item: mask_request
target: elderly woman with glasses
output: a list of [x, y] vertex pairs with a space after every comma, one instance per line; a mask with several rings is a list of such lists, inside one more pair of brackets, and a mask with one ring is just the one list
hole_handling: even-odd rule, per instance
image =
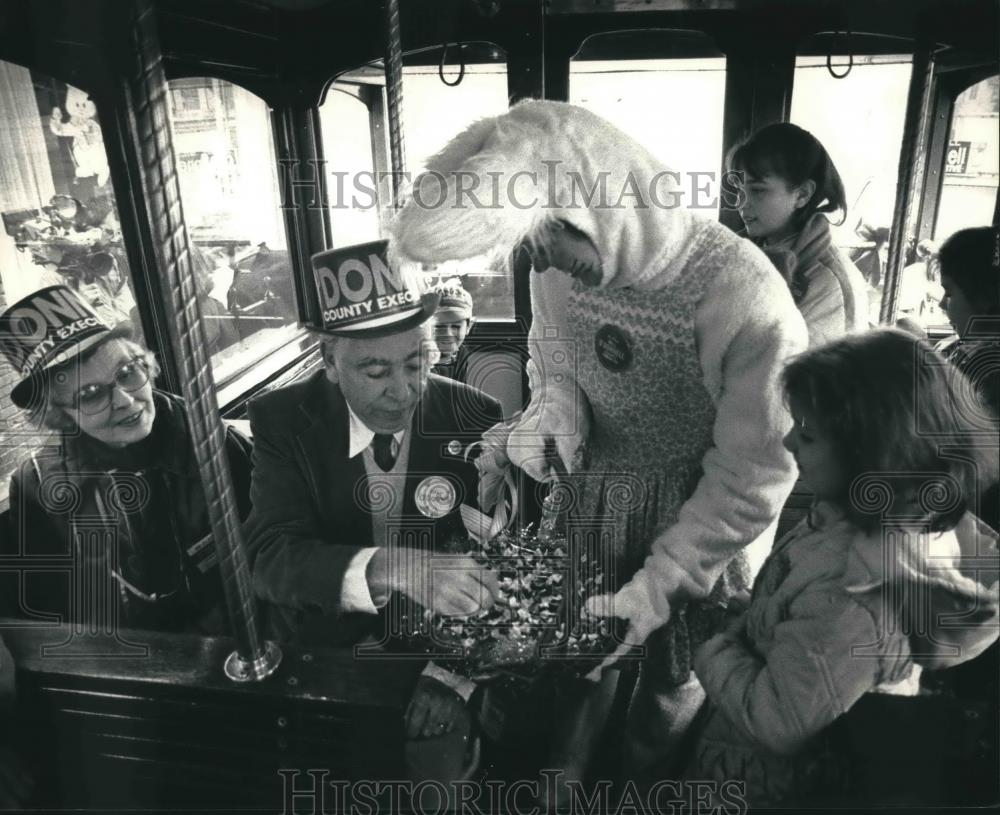
[[[32, 424], [55, 431], [53, 441], [24, 459], [11, 481], [10, 504], [20, 557], [57, 556], [71, 568], [26, 575], [19, 611], [28, 617], [48, 612], [108, 633], [118, 627], [222, 634], [226, 628], [223, 597], [200, 477], [181, 399], [152, 387], [159, 370], [152, 352], [132, 340], [127, 326], [109, 327], [75, 291], [61, 285], [35, 292], [0, 315], [0, 348], [23, 377], [10, 394], [15, 405], [27, 411]], [[249, 512], [249, 455], [247, 442], [230, 430], [226, 447], [241, 515]]]

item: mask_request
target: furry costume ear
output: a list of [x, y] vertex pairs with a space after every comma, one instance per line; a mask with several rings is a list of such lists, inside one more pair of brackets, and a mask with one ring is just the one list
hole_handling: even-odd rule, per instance
[[391, 227], [390, 251], [394, 263], [407, 259], [428, 263], [467, 258], [491, 252], [509, 254], [522, 240], [544, 239], [540, 229], [551, 221], [565, 221], [587, 236], [601, 258], [602, 286], [663, 287], [682, 266], [698, 226], [680, 202], [678, 173], [671, 172], [635, 140], [604, 119], [581, 107], [547, 100], [529, 100], [512, 107], [506, 114], [472, 124], [428, 162], [428, 172], [417, 178], [411, 196]]
[[535, 149], [545, 135], [525, 123], [503, 116], [480, 120], [456, 137], [428, 161], [428, 170], [415, 180], [407, 202], [391, 225], [390, 258], [394, 263], [407, 260], [431, 263], [469, 258], [498, 251], [504, 252], [517, 245], [548, 219], [546, 213], [533, 203], [545, 195], [538, 180], [545, 178], [543, 166]]

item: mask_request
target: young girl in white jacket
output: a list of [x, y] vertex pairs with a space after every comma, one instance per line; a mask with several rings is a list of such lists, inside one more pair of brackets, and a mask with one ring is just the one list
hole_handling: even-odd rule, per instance
[[[740, 782], [749, 807], [816, 805], [846, 792], [844, 771], [826, 740], [826, 729], [867, 693], [917, 695], [921, 667], [941, 668], [970, 660], [997, 638], [997, 554], [995, 533], [973, 517], [979, 485], [997, 477], [996, 431], [967, 380], [926, 344], [903, 332], [887, 329], [837, 341], [799, 356], [785, 369], [783, 384], [795, 424], [784, 440], [816, 501], [808, 516], [776, 544], [755, 582], [750, 606], [696, 652], [695, 669], [710, 701], [698, 734], [688, 778]], [[893, 802], [923, 803], [914, 788], [885, 790]]]

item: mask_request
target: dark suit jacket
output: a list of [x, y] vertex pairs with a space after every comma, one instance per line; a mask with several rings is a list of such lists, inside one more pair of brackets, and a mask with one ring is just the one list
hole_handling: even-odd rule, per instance
[[[385, 624], [377, 616], [340, 611], [343, 577], [352, 558], [363, 548], [373, 546], [371, 514], [367, 504], [363, 455], [348, 459], [349, 415], [342, 392], [320, 370], [308, 379], [263, 395], [249, 405], [254, 443], [254, 463], [251, 493], [253, 508], [245, 530], [256, 594], [268, 603], [271, 636], [302, 643], [340, 645], [353, 643]], [[434, 546], [439, 549], [463, 529], [458, 509], [460, 503], [476, 506], [476, 472], [473, 464], [462, 459], [465, 447], [503, 417], [500, 402], [473, 388], [432, 374], [412, 420], [408, 464], [403, 496], [402, 524], [429, 532]], [[429, 475], [445, 476], [455, 488], [458, 498], [452, 512], [433, 522], [417, 510], [413, 495], [418, 483]]]

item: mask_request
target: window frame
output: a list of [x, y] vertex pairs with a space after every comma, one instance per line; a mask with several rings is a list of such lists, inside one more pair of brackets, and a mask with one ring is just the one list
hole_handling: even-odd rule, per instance
[[[375, 69], [383, 59], [378, 57], [360, 65], [340, 70], [325, 83], [316, 110], [322, 105], [337, 82], [359, 87], [358, 100], [368, 108], [374, 169], [376, 173], [390, 170], [389, 134], [387, 128], [383, 127], [385, 100], [384, 83], [358, 81], [343, 77], [366, 68]], [[508, 92], [511, 86], [510, 56], [498, 42], [477, 39], [425, 45], [404, 51], [402, 56], [404, 68], [438, 66], [444, 49], [448, 49], [446, 66], [458, 65], [457, 56], [464, 47], [462, 59], [465, 65], [503, 65], [508, 81]], [[516, 257], [511, 259], [511, 274], [513, 278], [513, 314], [509, 317], [477, 317], [465, 341], [471, 349], [483, 349], [506, 343], [506, 337], [526, 338], [530, 317], [530, 294], [527, 288], [517, 284], [520, 276]], [[380, 198], [378, 205], [380, 224], [384, 225], [392, 214], [391, 204]], [[323, 209], [327, 228], [332, 234], [333, 228], [328, 207]], [[454, 82], [453, 72], [446, 71], [446, 79]], [[376, 87], [382, 89], [381, 93], [375, 92]], [[318, 142], [322, 141], [318, 130]]]
[[[282, 173], [282, 161], [295, 162], [298, 155], [310, 156], [313, 145], [310, 136], [309, 111], [297, 110], [257, 83], [242, 81], [228, 72], [205, 70], [171, 70], [167, 64], [167, 82], [182, 79], [213, 79], [237, 86], [264, 102], [270, 110], [270, 129], [277, 165], [279, 201], [283, 205], [283, 223], [286, 245], [290, 257], [297, 319], [300, 324], [306, 319], [308, 298], [303, 297], [303, 285], [309, 282], [304, 272], [310, 269], [309, 257], [321, 248], [312, 248], [317, 225], [310, 220], [310, 207], [295, 205], [298, 200], [285, 185], [288, 180]], [[307, 364], [316, 353], [317, 346], [308, 329], [299, 324], [298, 330], [286, 341], [225, 379], [216, 383], [216, 395], [221, 415], [226, 418], [243, 418], [246, 413], [246, 403], [256, 394], [273, 386], [274, 381], [293, 368]]]
[[[936, 227], [945, 178], [945, 165], [950, 134], [954, 123], [955, 105], [959, 96], [971, 87], [1000, 73], [1000, 61], [989, 64], [979, 64], [969, 67], [951, 68], [947, 59], [935, 66], [933, 78], [934, 85], [928, 115], [931, 121], [928, 137], [927, 166], [922, 190], [918, 198], [915, 241], [930, 239]], [[934, 325], [927, 328], [928, 337], [934, 342], [949, 336], [954, 332], [949, 325]], [[992, 223], [996, 224], [1000, 218], [1000, 186], [995, 196]]]
[[[129, 265], [128, 272], [146, 346], [156, 355], [162, 369], [155, 385], [174, 393], [180, 393], [180, 382], [167, 329], [158, 288], [147, 271], [156, 267], [151, 240], [147, 240], [136, 214], [144, 205], [130, 181], [135, 175], [125, 143], [127, 131], [124, 119], [124, 103], [115, 85], [104, 82], [100, 72], [89, 70], [90, 64], [84, 59], [79, 66], [48, 59], [23, 60], [18, 53], [2, 48], [0, 52], [0, 60], [18, 66], [55, 82], [74, 87], [87, 93], [94, 104], [109, 170], [109, 182], [113, 191], [122, 238], [122, 247]], [[9, 499], [5, 485], [0, 502], [0, 514], [9, 509]]]
[[[981, 81], [1000, 74], [1000, 63], [996, 63], [949, 70], [947, 65], [937, 67], [935, 71], [935, 85], [930, 113], [932, 120], [927, 158], [928, 168], [920, 201], [917, 240], [931, 238], [936, 224], [945, 176], [944, 170], [948, 145], [948, 138], [952, 128], [956, 101], [961, 94]], [[993, 219], [995, 223], [1000, 210], [1000, 190], [995, 199]]]

